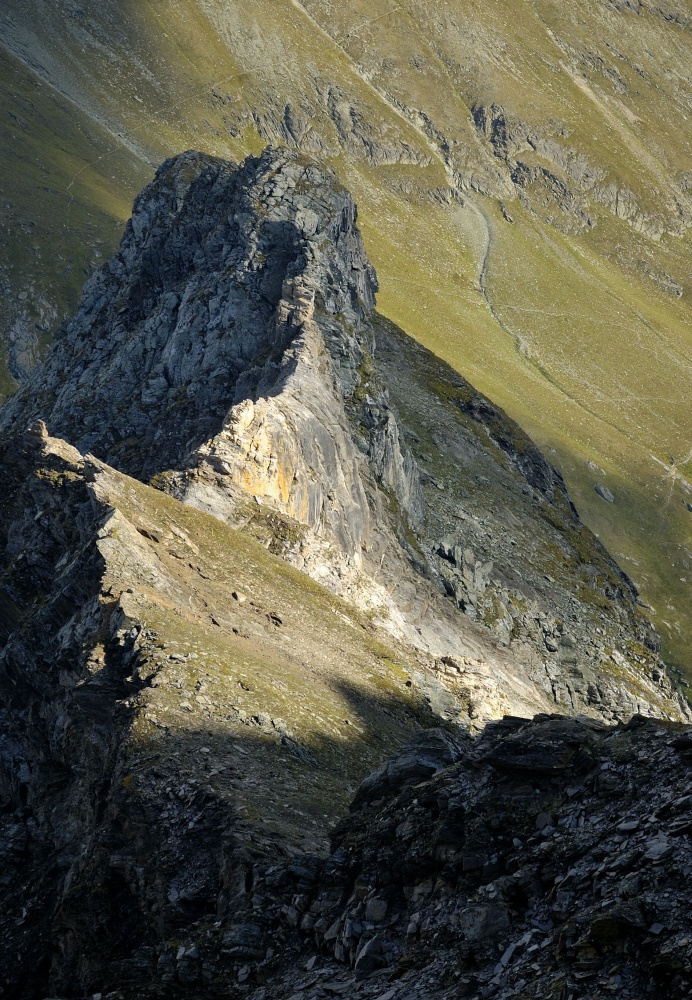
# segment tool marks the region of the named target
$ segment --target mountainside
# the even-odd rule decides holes
[[[670,684],[657,656],[658,639],[641,612],[634,587],[578,518],[559,475],[520,429],[470,386],[374,314],[375,274],[364,253],[353,200],[330,172],[294,153],[270,150],[238,167],[191,152],[167,162],[138,200],[118,254],[89,281],[76,317],[61,328],[49,359],[6,405],[0,417],[0,433],[15,432],[43,420],[50,434],[235,526],[268,533],[274,549],[431,658],[464,655],[469,618],[485,624],[499,650],[512,646],[523,677],[557,703],[616,716],[653,707],[670,696]],[[495,676],[498,690],[507,685],[504,668]],[[488,719],[498,712],[478,707]]]
[[[8,997],[235,995],[293,996],[306,946],[364,976],[426,965],[418,949],[418,917],[404,918],[396,888],[367,843],[380,835],[370,804],[444,768],[496,766],[483,748],[521,729],[515,756],[539,793],[510,778],[514,794],[532,799],[514,815],[517,852],[536,807],[568,821],[589,866],[604,857],[574,810],[561,813],[557,802],[585,777],[650,757],[647,781],[663,809],[682,775],[623,723],[636,713],[647,739],[671,738],[671,751],[686,753],[692,711],[666,672],[635,587],[577,515],[561,477],[517,424],[451,369],[374,310],[377,278],[364,250],[353,199],[331,170],[293,151],[268,149],[238,166],[197,152],[167,160],[137,200],[117,254],[88,280],[76,315],[60,327],[49,356],[0,411],[1,642],[0,843],[5,912],[0,931],[0,972]],[[410,855],[429,888],[412,890],[415,900],[455,885],[454,913],[477,905],[466,897],[503,875],[516,877],[518,855],[487,851],[485,825],[466,833],[454,823],[453,840],[436,840],[427,861],[426,832]],[[463,918],[471,987],[496,991],[495,944],[476,954],[472,919]],[[670,903],[670,961],[659,972],[683,990],[682,918]],[[532,929],[520,894],[507,901],[499,932]],[[327,835],[364,777],[353,807],[363,819],[338,827],[330,861]],[[683,787],[662,837],[688,835]],[[469,971],[438,952],[433,960],[436,984]],[[377,997],[377,979],[355,988],[350,972],[331,992]],[[656,974],[639,956],[626,969],[643,990]],[[535,989],[573,958],[570,943],[554,968],[538,964]],[[521,749],[526,718],[537,714],[538,748]],[[640,937],[659,896],[640,917],[627,917]],[[542,935],[549,931],[542,895],[534,909]],[[501,716],[524,716],[492,729],[482,727]],[[667,880],[673,852],[657,853]],[[490,782],[495,809],[509,810]],[[406,794],[395,810],[419,805]],[[488,814],[489,831],[507,825]],[[413,745],[382,766],[413,735]],[[319,970],[307,988],[323,989]],[[556,709],[578,721],[550,719]],[[618,791],[598,778],[596,791]]]
[[[163,158],[190,146],[234,160],[273,142],[329,161],[361,205],[366,244],[382,283],[381,312],[473,382],[526,429],[560,469],[581,514],[623,563],[652,607],[669,661],[689,672],[689,575],[692,564],[689,449],[690,321],[690,39],[692,12],[688,0],[659,2],[584,0],[566,7],[548,0],[385,4],[356,2],[339,7],[321,0],[183,0],[166,6],[110,0],[6,0],[0,15],[3,109],[0,165],[3,217],[0,239],[1,323],[8,364],[1,390],[8,393],[29,375],[59,322],[75,306],[82,281],[113,250],[132,198]]]

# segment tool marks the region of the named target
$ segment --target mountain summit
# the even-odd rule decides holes
[[[580,514],[638,586],[661,636],[666,660],[691,682],[692,432],[688,409],[692,288],[690,144],[690,0],[584,0],[568,5],[542,0],[445,0],[445,4],[382,0],[180,0],[166,9],[116,0],[3,0],[0,16],[0,401],[17,390],[47,353],[57,326],[77,308],[83,282],[114,253],[137,191],[150,182],[160,162],[189,147],[236,163],[270,145],[287,147],[330,165],[358,202],[366,248],[381,281],[378,309],[499,405],[528,432],[562,474]]]
[[[508,844],[495,845],[494,818],[468,838],[446,778],[472,787],[477,762],[551,784],[536,800],[526,788],[516,794],[545,808],[603,765],[636,769],[636,747],[607,742],[634,715],[646,729],[645,755],[662,736],[685,759],[690,708],[668,678],[633,584],[579,519],[560,475],[515,423],[451,369],[375,312],[376,277],[363,248],[353,200],[329,169],[293,151],[269,149],[239,166],[194,152],[166,161],[136,202],[118,253],[88,281],[76,316],[61,327],[49,357],[0,412],[0,457],[6,489],[0,508],[1,705],[0,826],[5,902],[0,968],[11,997],[133,996],[292,995],[292,972],[274,995],[263,985],[298,961],[308,946],[364,978],[410,960],[420,965],[418,920],[401,936],[404,899],[430,898],[448,877],[470,892],[516,867]],[[425,810],[436,797],[438,771],[450,813],[449,831],[432,845],[423,882],[396,888],[372,843],[369,806],[392,795],[405,832],[417,787]],[[506,937],[525,882],[503,884],[497,903],[461,920],[467,942],[487,918]],[[327,837],[359,786],[352,822]],[[471,965],[491,961],[496,944],[464,954]],[[580,832],[579,850],[597,852],[592,839]],[[556,877],[568,855],[549,853]],[[513,832],[523,846],[523,811]],[[522,949],[532,938],[521,916]],[[583,828],[575,808],[564,821]],[[504,728],[482,728],[505,715]]]
[[[418,347],[374,312],[377,281],[357,228],[355,203],[330,171],[292,151],[270,149],[238,166],[192,152],[166,162],[136,202],[118,254],[87,283],[77,314],[61,328],[49,359],[2,410],[0,433],[23,429],[41,418],[51,435],[236,527],[262,522],[274,551],[377,618],[392,632],[433,661],[479,651],[477,642],[495,641],[482,658],[503,661],[494,682],[499,690],[518,669],[518,685],[504,707],[547,707],[547,702],[616,718],[633,711],[658,710],[672,695],[656,655],[658,641],[637,604],[635,588],[579,520],[560,477],[520,428],[458,376]],[[631,682],[622,693],[616,677],[631,670]],[[493,717],[498,709],[477,705],[478,717]]]

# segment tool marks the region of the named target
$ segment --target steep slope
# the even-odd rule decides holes
[[[678,726],[691,712],[665,672],[632,583],[578,518],[560,476],[516,424],[454,372],[374,311],[375,273],[364,252],[353,199],[330,170],[294,152],[270,149],[238,166],[194,152],[166,162],[136,202],[118,253],[88,281],[76,316],[63,325],[46,360],[0,412],[0,459],[6,488],[0,506],[1,834],[6,915],[0,927],[0,965],[9,996],[28,998],[119,992],[123,997],[241,992],[284,971],[303,946],[293,933],[308,902],[337,961],[350,957],[323,921],[341,902],[348,874],[326,857],[327,833],[362,777],[422,727],[438,726],[362,786],[360,804],[403,776],[420,781],[461,759],[484,722],[509,712],[527,717],[556,707],[583,716],[579,732],[605,733],[603,721],[658,714]],[[383,963],[375,944],[369,946],[373,971]]]
[[[497,0],[489,4],[352,3],[339,8],[325,2],[185,0],[163,10],[156,3],[7,1],[0,12],[5,110],[0,162],[6,219],[0,241],[1,321],[10,375],[3,373],[0,390],[8,393],[45,349],[52,329],[76,301],[81,269],[91,270],[115,244],[113,221],[125,218],[125,191],[134,196],[152,165],[188,146],[236,159],[272,141],[330,159],[363,208],[368,249],[382,279],[381,309],[505,408],[555,458],[583,515],[628,568],[652,606],[668,659],[689,671],[690,473],[689,374],[689,222],[690,8],[687,0],[662,4],[584,0],[567,8],[550,0]],[[593,489],[603,485],[613,504]]]
[[[481,719],[546,696],[568,707],[618,717],[633,711],[669,711],[670,684],[657,658],[657,638],[640,614],[633,586],[579,521],[560,478],[525,435],[465,381],[390,337],[388,350],[410,360],[401,371],[379,367],[373,309],[376,280],[357,229],[355,203],[330,172],[292,152],[268,150],[238,167],[191,152],[166,163],[137,201],[119,253],[88,282],[78,314],[60,332],[50,358],[3,409],[0,433],[44,419],[50,431],[131,475],[145,479],[236,526],[265,514],[276,547],[296,565],[372,614],[433,663],[447,657],[481,659],[496,665],[477,691],[460,690]],[[436,467],[421,478],[406,435]],[[475,510],[465,508],[470,474],[479,490]],[[386,385],[397,395],[404,421],[400,424]],[[487,626],[475,632],[468,619],[482,620]],[[511,553],[521,537],[518,559]]]
[[[151,167],[119,142],[115,144],[109,131],[60,93],[45,84],[21,61],[0,45],[2,128],[0,183],[2,214],[0,222],[0,319],[3,348],[0,389],[4,399],[32,369],[50,344],[55,327],[75,305],[85,279],[110,253],[131,210],[132,194],[150,178]]]
[[[176,936],[227,897],[244,864],[326,850],[326,830],[337,819],[364,773],[434,716],[412,678],[420,669],[416,659],[364,616],[270,554],[256,541],[80,453],[63,441],[33,433],[4,442],[2,462],[7,487],[0,512],[3,550],[0,600],[2,609],[0,793],[3,807],[0,836],[4,909],[0,940],[0,976],[8,996],[43,997],[50,990],[77,996],[109,967],[114,986],[125,986],[149,965],[154,942]]]
[[[520,998],[625,996],[641,1000],[656,993],[678,1000],[688,997],[692,982],[687,881],[692,871],[689,763],[692,746],[692,730],[634,718],[628,727],[607,728],[581,720],[542,716],[529,721],[509,717],[488,727],[478,739],[454,745],[455,762],[449,766],[450,748],[434,732],[421,735],[362,784],[347,817],[334,831],[331,858],[295,878],[286,866],[255,886],[264,903],[245,910],[265,939],[280,942],[274,963],[248,955],[236,974],[253,998],[302,996],[314,1000],[328,993],[358,998]],[[219,967],[213,934],[199,949],[210,965]]]

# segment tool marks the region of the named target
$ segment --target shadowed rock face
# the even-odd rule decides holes
[[[219,432],[230,407],[250,396],[270,355],[277,361],[302,326],[293,308],[278,308],[287,284],[290,303],[292,278],[320,287],[327,313],[341,312],[357,330],[374,301],[375,275],[367,261],[355,223],[355,207],[350,196],[327,174],[294,155],[270,152],[239,167],[200,154],[188,153],[162,165],[154,182],[137,199],[118,254],[87,284],[77,316],[61,329],[58,347],[42,376],[43,390],[34,382],[19,406],[41,412],[52,430],[141,478],[168,468],[180,467],[201,443]],[[9,408],[4,425],[12,418],[16,405]]]
[[[237,531],[80,453],[36,422],[29,433],[3,440],[0,456],[5,491],[0,504],[0,870],[4,911],[0,924],[0,979],[8,996],[38,1000],[48,995],[81,996],[105,984],[128,989],[149,981],[160,941],[179,937],[195,921],[234,912],[235,881],[245,884],[246,866],[327,849],[327,826],[338,818],[363,775],[433,717],[422,692],[408,680],[418,664],[406,651],[384,645],[388,637],[338,599]]]
[[[229,479],[219,492],[233,501],[234,491],[265,497],[302,523],[324,528],[343,553],[358,557],[372,535],[363,478],[368,475],[362,452],[371,453],[374,473],[395,491],[412,517],[420,517],[421,498],[416,473],[380,393],[361,408],[368,427],[365,441],[354,443],[344,405],[360,384],[359,368],[372,352],[372,334],[365,321],[373,309],[376,278],[364,252],[352,199],[331,174],[295,154],[271,150],[239,167],[191,152],[163,164],[155,180],[137,200],[118,254],[87,285],[78,314],[62,329],[48,367],[6,411],[3,426],[40,414],[52,431],[128,473],[145,480],[165,470],[191,468],[200,465]]]
[[[273,972],[271,995],[301,991],[312,1000],[326,982],[354,997],[403,996],[410,999],[498,997],[600,997],[613,992],[639,1000],[657,993],[683,1000],[692,988],[688,881],[692,874],[692,787],[689,776],[692,730],[635,717],[628,726],[611,728],[583,719],[539,715],[533,721],[509,717],[489,725],[481,736],[440,753],[442,741],[423,733],[363,783],[348,817],[333,832],[331,858],[304,878],[301,895],[290,896],[300,883],[284,869],[283,891],[274,898],[275,927],[297,925],[293,945],[301,949],[301,959],[288,951],[280,976]],[[305,975],[302,958],[317,953],[316,976]],[[248,981],[261,977],[262,963],[250,963]],[[256,890],[282,882],[275,873]],[[257,1000],[265,994],[257,986],[249,995]]]

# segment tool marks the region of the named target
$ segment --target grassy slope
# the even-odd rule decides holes
[[[106,549],[106,590],[121,596],[128,614],[158,635],[142,673],[157,670],[155,684],[142,690],[129,747],[130,768],[177,765],[177,783],[206,769],[209,781],[247,823],[284,832],[307,848],[324,847],[326,828],[340,816],[361,779],[432,717],[424,698],[406,683],[417,662],[362,615],[252,539],[208,515],[106,467],[95,483],[98,496],[123,516],[108,529],[115,542]],[[281,743],[279,731],[270,724],[261,729],[252,719],[279,719],[290,729],[292,744]],[[243,596],[241,603],[229,598],[231,590]]]
[[[692,445],[692,431],[687,404],[692,366],[689,305],[690,243],[670,235],[655,243],[599,208],[594,232],[567,238],[512,204],[513,225],[507,224],[493,204],[483,206],[491,221],[492,238],[486,288],[503,330],[472,306],[454,238],[438,240],[434,263],[417,258],[414,271],[392,247],[380,252],[381,236],[364,226],[381,279],[380,308],[502,404],[552,454],[566,476],[579,509],[654,603],[669,655],[688,668],[690,564],[692,560],[692,524],[686,505],[692,496],[651,457],[683,465]],[[501,104],[525,122],[543,124],[556,116],[568,126],[568,142],[606,170],[608,179],[635,192],[642,210],[652,213],[674,202],[681,173],[689,161],[689,33],[657,16],[616,17],[594,3],[578,3],[569,13],[555,3],[491,4],[403,4],[379,22],[369,20],[381,11],[363,3],[335,8],[320,0],[305,4],[325,24],[335,18],[331,33],[368,69],[376,86],[423,110],[460,145],[455,157],[463,170],[465,145],[473,145],[468,116],[458,114],[459,90],[470,100]],[[687,291],[682,300],[667,295],[642,274],[641,262],[672,275]],[[592,486],[603,479],[618,498],[612,508],[598,498]],[[456,94],[453,101],[438,102],[442,87]],[[413,272],[414,285],[402,286],[401,276]],[[469,245],[474,236],[457,212]],[[411,72],[413,58],[427,71]],[[613,64],[620,81],[607,75]]]
[[[0,47],[0,172],[0,201],[3,209],[0,221],[0,283],[6,291],[0,303],[0,324],[6,331],[17,312],[18,295],[27,291],[26,305],[18,307],[31,323],[38,323],[45,343],[49,329],[73,307],[87,275],[99,261],[111,253],[131,209],[132,191],[149,177],[149,167],[124,149],[101,127],[36,76],[6,50]],[[0,394],[11,390],[13,384],[3,363],[0,369]]]
[[[564,145],[578,148],[621,187],[634,191],[643,212],[674,215],[675,190],[689,156],[689,69],[684,58],[690,32],[652,13],[621,15],[594,1],[565,6],[545,0],[425,4],[412,0],[398,5],[360,0],[346,6],[313,0],[304,5],[336,42],[332,45],[294,3],[251,0],[237,4],[184,0],[163,12],[157,4],[83,3],[81,19],[34,0],[28,17],[14,1],[15,25],[2,27],[16,50],[34,54],[44,73],[151,162],[189,145],[237,157],[261,143],[246,110],[270,107],[279,117],[286,101],[306,109],[341,175],[357,195],[366,242],[381,279],[380,309],[452,364],[508,410],[549,450],[565,474],[579,508],[654,603],[670,657],[690,666],[686,649],[691,634],[687,574],[692,558],[691,522],[682,486],[649,456],[681,464],[692,444],[686,401],[690,372],[688,244],[673,236],[655,243],[604,209],[595,208],[596,228],[583,236],[564,236],[512,202],[510,226],[490,199],[475,199],[489,219],[491,240],[485,286],[499,324],[478,292],[479,256],[486,236],[473,209],[431,202],[426,193],[445,185],[441,166],[372,166],[351,147],[341,155],[338,134],[316,95],[335,83],[382,132],[429,156],[427,144],[375,92],[425,112],[449,140],[454,166],[482,187],[500,174],[498,164],[480,143],[469,112],[473,100],[503,104],[522,120],[545,127]],[[71,169],[93,159],[83,137],[87,120],[25,75],[23,86],[34,88],[23,110],[39,143],[33,157],[46,169],[57,172],[51,208],[40,213],[45,230],[35,243],[50,250],[65,237],[58,223]],[[115,142],[82,194],[85,214],[99,193],[100,231],[73,216],[66,260],[113,233],[112,222],[141,183],[142,163]],[[28,219],[37,181],[30,173],[17,177],[4,142],[0,150],[2,175],[16,177],[12,198],[18,216]],[[668,273],[686,289],[681,300],[667,295],[644,273]],[[52,290],[63,278],[52,259],[41,272]],[[592,490],[603,479],[618,500],[609,507]],[[77,276],[63,294],[68,305],[76,293]],[[71,152],[67,167],[59,142],[63,137]],[[356,75],[359,66],[373,85]]]

